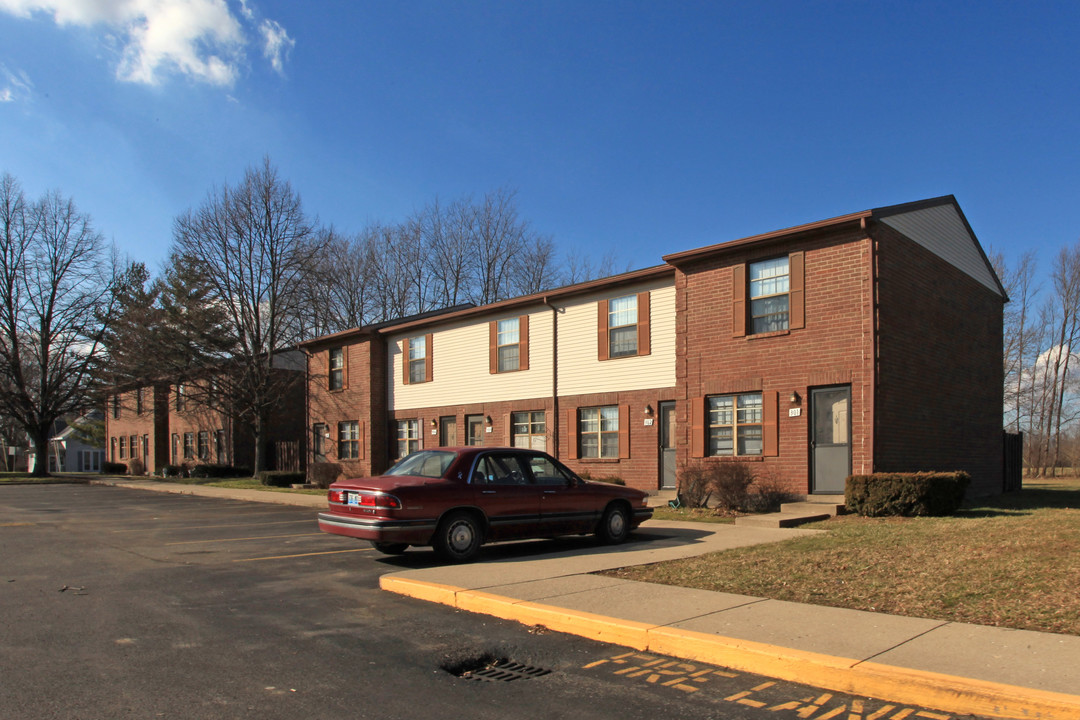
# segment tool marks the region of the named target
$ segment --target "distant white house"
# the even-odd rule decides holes
[[[105,449],[87,444],[77,437],[73,425],[93,420],[103,420],[103,413],[95,410],[81,417],[70,425],[62,421],[57,420],[57,427],[62,428],[50,438],[48,464],[48,472],[96,473],[101,471],[105,456]],[[33,472],[37,460],[35,450],[31,447],[28,454],[28,472]]]

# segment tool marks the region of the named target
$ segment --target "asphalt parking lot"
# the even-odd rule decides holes
[[[5,717],[16,718],[439,718],[467,713],[470,717],[631,718],[770,718],[900,720],[908,717],[947,720],[947,715],[830,694],[798,685],[655,656],[463,612],[378,591],[380,574],[436,562],[432,553],[419,550],[391,560],[350,539],[319,533],[312,509],[82,485],[0,486],[0,679]],[[505,658],[511,678],[481,683],[458,675]],[[530,547],[521,543],[487,549],[490,553],[527,557]]]

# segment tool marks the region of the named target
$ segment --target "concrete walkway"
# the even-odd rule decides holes
[[[568,551],[403,571],[382,576],[380,584],[386,590],[471,611],[647,651],[806,684],[840,692],[947,711],[1007,718],[1080,720],[1080,637],[894,616],[630,581],[591,574],[599,571],[682,558],[743,546],[777,541],[820,531],[649,521],[625,545],[615,548],[583,544]],[[109,485],[324,508],[322,496],[223,489],[163,483],[100,480]]]

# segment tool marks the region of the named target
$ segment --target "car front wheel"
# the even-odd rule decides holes
[[[433,541],[434,548],[443,559],[457,563],[462,563],[471,560],[477,553],[482,541],[482,535],[481,528],[475,516],[466,512],[458,512],[448,516],[440,524]]]
[[[629,515],[626,507],[620,504],[616,504],[607,508],[600,522],[597,532],[598,539],[605,544],[619,544],[626,540],[629,533]]]

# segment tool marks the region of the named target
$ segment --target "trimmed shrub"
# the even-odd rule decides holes
[[[145,475],[146,470],[144,462],[138,458],[133,458],[128,465],[128,471],[131,476]]]
[[[290,487],[294,484],[304,484],[306,480],[304,472],[295,471],[260,471],[258,478],[262,485],[270,487]]]
[[[250,469],[238,468],[230,465],[220,464],[205,464],[192,467],[189,473],[189,477],[196,478],[216,478],[239,477],[250,477],[251,473]]]
[[[317,488],[326,489],[343,474],[343,468],[339,463],[319,462],[309,464],[307,477],[309,483],[316,486]]]
[[[749,488],[754,481],[754,474],[749,464],[738,462],[721,462],[713,465],[709,471],[711,488],[716,501],[716,505],[719,510],[730,513],[747,511],[749,496]]]
[[[965,471],[952,472],[882,473],[849,476],[846,481],[845,502],[847,510],[863,516],[938,516],[954,514],[961,504],[971,478]]]
[[[107,461],[102,462],[102,472],[105,474],[127,474],[127,466],[123,463],[118,463]]]
[[[182,465],[170,465],[169,464],[162,466],[160,471],[162,477],[187,477],[187,469]]]

